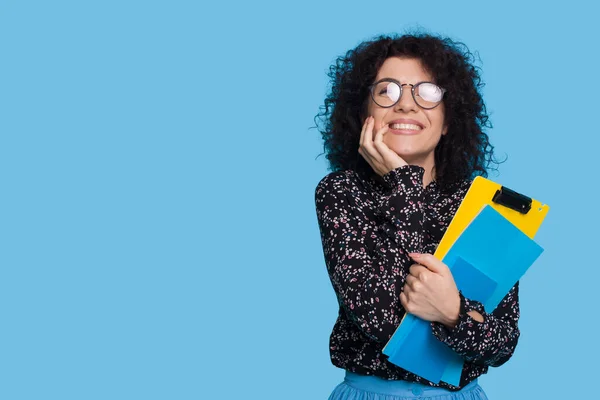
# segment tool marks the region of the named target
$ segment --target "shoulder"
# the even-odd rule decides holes
[[[357,178],[356,173],[352,170],[345,170],[343,171],[339,171],[331,172],[320,180],[317,185],[315,191],[315,196],[317,197],[335,193],[343,193],[351,189],[356,183]]]
[[[473,179],[463,179],[454,182],[448,186],[446,190],[450,197],[464,197],[467,192],[473,183]]]
[[[471,186],[473,182],[473,179],[466,179],[462,180],[457,183],[457,189],[458,191],[466,193],[469,189]]]
[[[468,179],[461,180],[455,181],[443,187],[438,191],[433,194],[432,201],[440,207],[457,207],[462,201],[466,195],[471,185],[472,180]]]

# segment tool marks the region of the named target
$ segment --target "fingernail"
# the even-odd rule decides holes
[[[407,253],[413,258],[419,258],[420,256],[420,254],[418,253]]]

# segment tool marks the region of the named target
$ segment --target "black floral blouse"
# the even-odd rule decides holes
[[[353,170],[330,173],[318,183],[315,192],[316,211],[327,270],[340,306],[338,316],[330,337],[330,357],[335,366],[360,374],[376,376],[391,380],[408,380],[456,391],[487,371],[489,366],[496,367],[502,365],[512,356],[519,338],[518,321],[519,317],[518,282],[492,313],[486,313],[481,303],[465,298],[460,292],[461,304],[458,324],[452,330],[438,322],[431,322],[433,334],[465,359],[459,387],[442,382],[436,385],[389,362],[381,351],[397,328],[405,312],[399,299],[410,266],[415,263],[406,253],[413,252],[433,254],[446,229],[457,210],[471,183],[467,180],[456,184],[443,192],[433,180],[427,187],[423,187],[424,168],[409,164],[391,171],[383,176],[364,177]],[[466,313],[474,309],[484,316],[484,323],[477,322]]]

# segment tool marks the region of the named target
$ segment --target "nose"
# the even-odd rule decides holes
[[[403,84],[401,94],[399,101],[394,105],[394,111],[402,111],[406,112],[413,111],[417,110],[418,106],[414,100],[411,89],[413,87],[407,84]]]

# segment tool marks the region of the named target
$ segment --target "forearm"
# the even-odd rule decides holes
[[[520,334],[517,323],[519,318],[518,299],[518,283],[507,295],[497,309],[490,313],[486,313],[481,304],[461,297],[461,307],[458,317],[449,323],[447,321],[431,322],[434,335],[460,355],[466,360],[471,362],[495,367],[504,364],[512,355],[517,345]]]
[[[383,178],[391,190],[389,196],[383,196],[379,208],[387,223],[383,225],[383,230],[387,236],[396,240],[400,248],[407,252],[422,252],[424,243],[424,222],[423,199],[424,194],[423,183],[424,168],[412,165],[407,165],[388,172]]]

